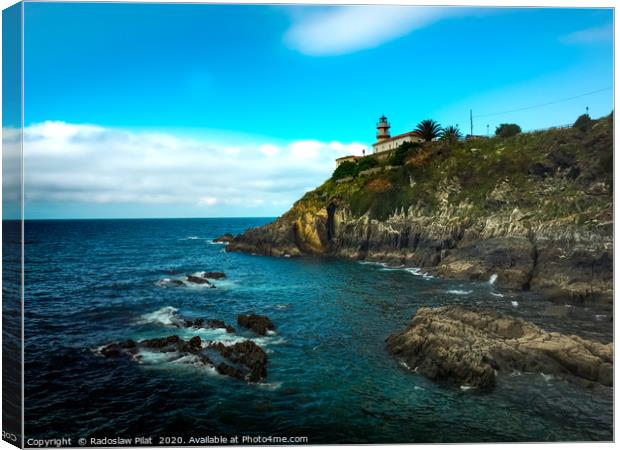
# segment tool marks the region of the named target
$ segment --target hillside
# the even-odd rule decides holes
[[[235,237],[228,246],[228,251],[243,251],[275,256],[313,254],[382,261],[419,267],[441,276],[486,281],[495,273],[499,287],[523,290],[535,290],[551,298],[584,301],[611,301],[613,257],[613,118],[611,114],[579,128],[557,129],[502,138],[478,139],[453,143],[431,142],[411,150],[401,166],[389,166],[385,160],[370,174],[329,180],[297,201],[289,211],[272,223]]]

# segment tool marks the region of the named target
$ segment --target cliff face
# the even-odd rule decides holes
[[[338,183],[331,179],[295,203],[292,209],[272,223],[235,237],[228,246],[228,251],[243,251],[275,256],[314,254],[381,261],[416,266],[445,277],[479,280],[487,280],[495,274],[498,287],[522,290],[536,290],[549,297],[565,300],[588,300],[611,301],[613,290],[613,163],[613,125],[611,116],[593,122],[585,129],[564,129],[521,135],[506,139],[481,139],[453,144],[429,143],[410,155],[405,165]]]

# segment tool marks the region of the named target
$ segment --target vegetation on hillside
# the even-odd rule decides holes
[[[451,143],[454,143],[458,141],[462,138],[462,134],[457,126],[447,126],[441,130],[440,136],[440,140],[447,141]]]
[[[349,177],[355,177],[361,172],[375,167],[379,165],[378,159],[372,156],[367,156],[354,161],[346,161],[340,164],[335,170],[331,178],[334,181]]]
[[[504,138],[515,136],[522,131],[520,126],[516,124],[510,123],[505,123],[498,126],[495,131],[495,135]]]
[[[389,165],[394,166],[400,166],[404,164],[411,156],[421,148],[421,144],[416,142],[405,142],[400,146],[392,152],[392,154],[388,160]]]
[[[359,176],[361,160],[346,168],[339,167],[332,178],[313,191],[306,194],[300,202],[310,205],[324,206],[333,201],[348,205],[353,214],[359,216],[366,214],[373,218],[384,219],[395,212],[412,206],[431,214],[438,205],[440,195],[447,195],[450,204],[469,203],[471,216],[492,214],[501,210],[518,208],[530,216],[542,219],[566,217],[585,224],[610,220],[613,186],[613,115],[593,121],[586,129],[576,124],[571,128],[519,134],[508,137],[479,138],[466,141],[441,140],[397,150],[389,160],[378,164],[393,164],[397,154],[404,162],[399,168],[366,176]],[[335,183],[345,172],[354,178],[347,182]]]
[[[573,127],[578,129],[583,132],[585,132],[591,127],[593,122],[589,115],[587,114],[581,114],[583,115],[579,116],[573,125]]]
[[[440,136],[442,129],[439,123],[434,120],[430,119],[426,119],[421,121],[414,130],[415,133],[426,142],[429,142],[436,138]]]

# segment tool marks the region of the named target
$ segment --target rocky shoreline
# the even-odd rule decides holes
[[[586,132],[572,129],[535,133],[502,140],[497,138],[456,144],[456,148],[445,148],[439,143],[429,143],[420,154],[398,169],[361,176],[341,184],[330,180],[295,203],[289,211],[273,222],[232,237],[228,235],[216,240],[227,244],[227,250],[275,256],[321,255],[408,265],[447,278],[474,280],[486,280],[495,275],[497,287],[521,291],[535,291],[547,299],[578,303],[590,302],[611,303],[613,296],[613,193],[607,160],[613,151],[613,120],[610,116],[599,120]],[[390,214],[383,215],[378,211],[390,205]]]
[[[539,223],[533,229],[531,223],[524,222],[523,215],[517,208],[510,217],[489,217],[468,226],[455,220],[453,215],[439,215],[439,219],[422,216],[413,211],[392,216],[384,222],[363,217],[355,219],[343,208],[334,219],[335,234],[330,239],[326,238],[328,225],[326,210],[292,222],[286,216],[267,226],[250,230],[232,239],[227,246],[227,251],[240,251],[271,256],[297,256],[314,254],[360,260],[378,261],[417,267],[434,274],[449,278],[486,281],[496,274],[496,285],[501,288],[519,290],[535,290],[547,299],[577,302],[612,302],[613,260],[612,223],[606,224],[594,230],[583,230],[578,227],[559,223]]]

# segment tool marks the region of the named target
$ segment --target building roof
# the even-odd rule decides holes
[[[391,137],[387,139],[385,139],[380,142],[378,142],[372,145],[382,144],[381,143],[392,141],[403,137],[415,135],[417,138],[417,134],[415,131],[411,131],[409,132],[403,133],[396,136]]]
[[[346,155],[348,156],[339,157],[341,158],[336,158],[336,161],[347,159],[356,158],[354,159],[361,158],[364,156],[352,155]]]

